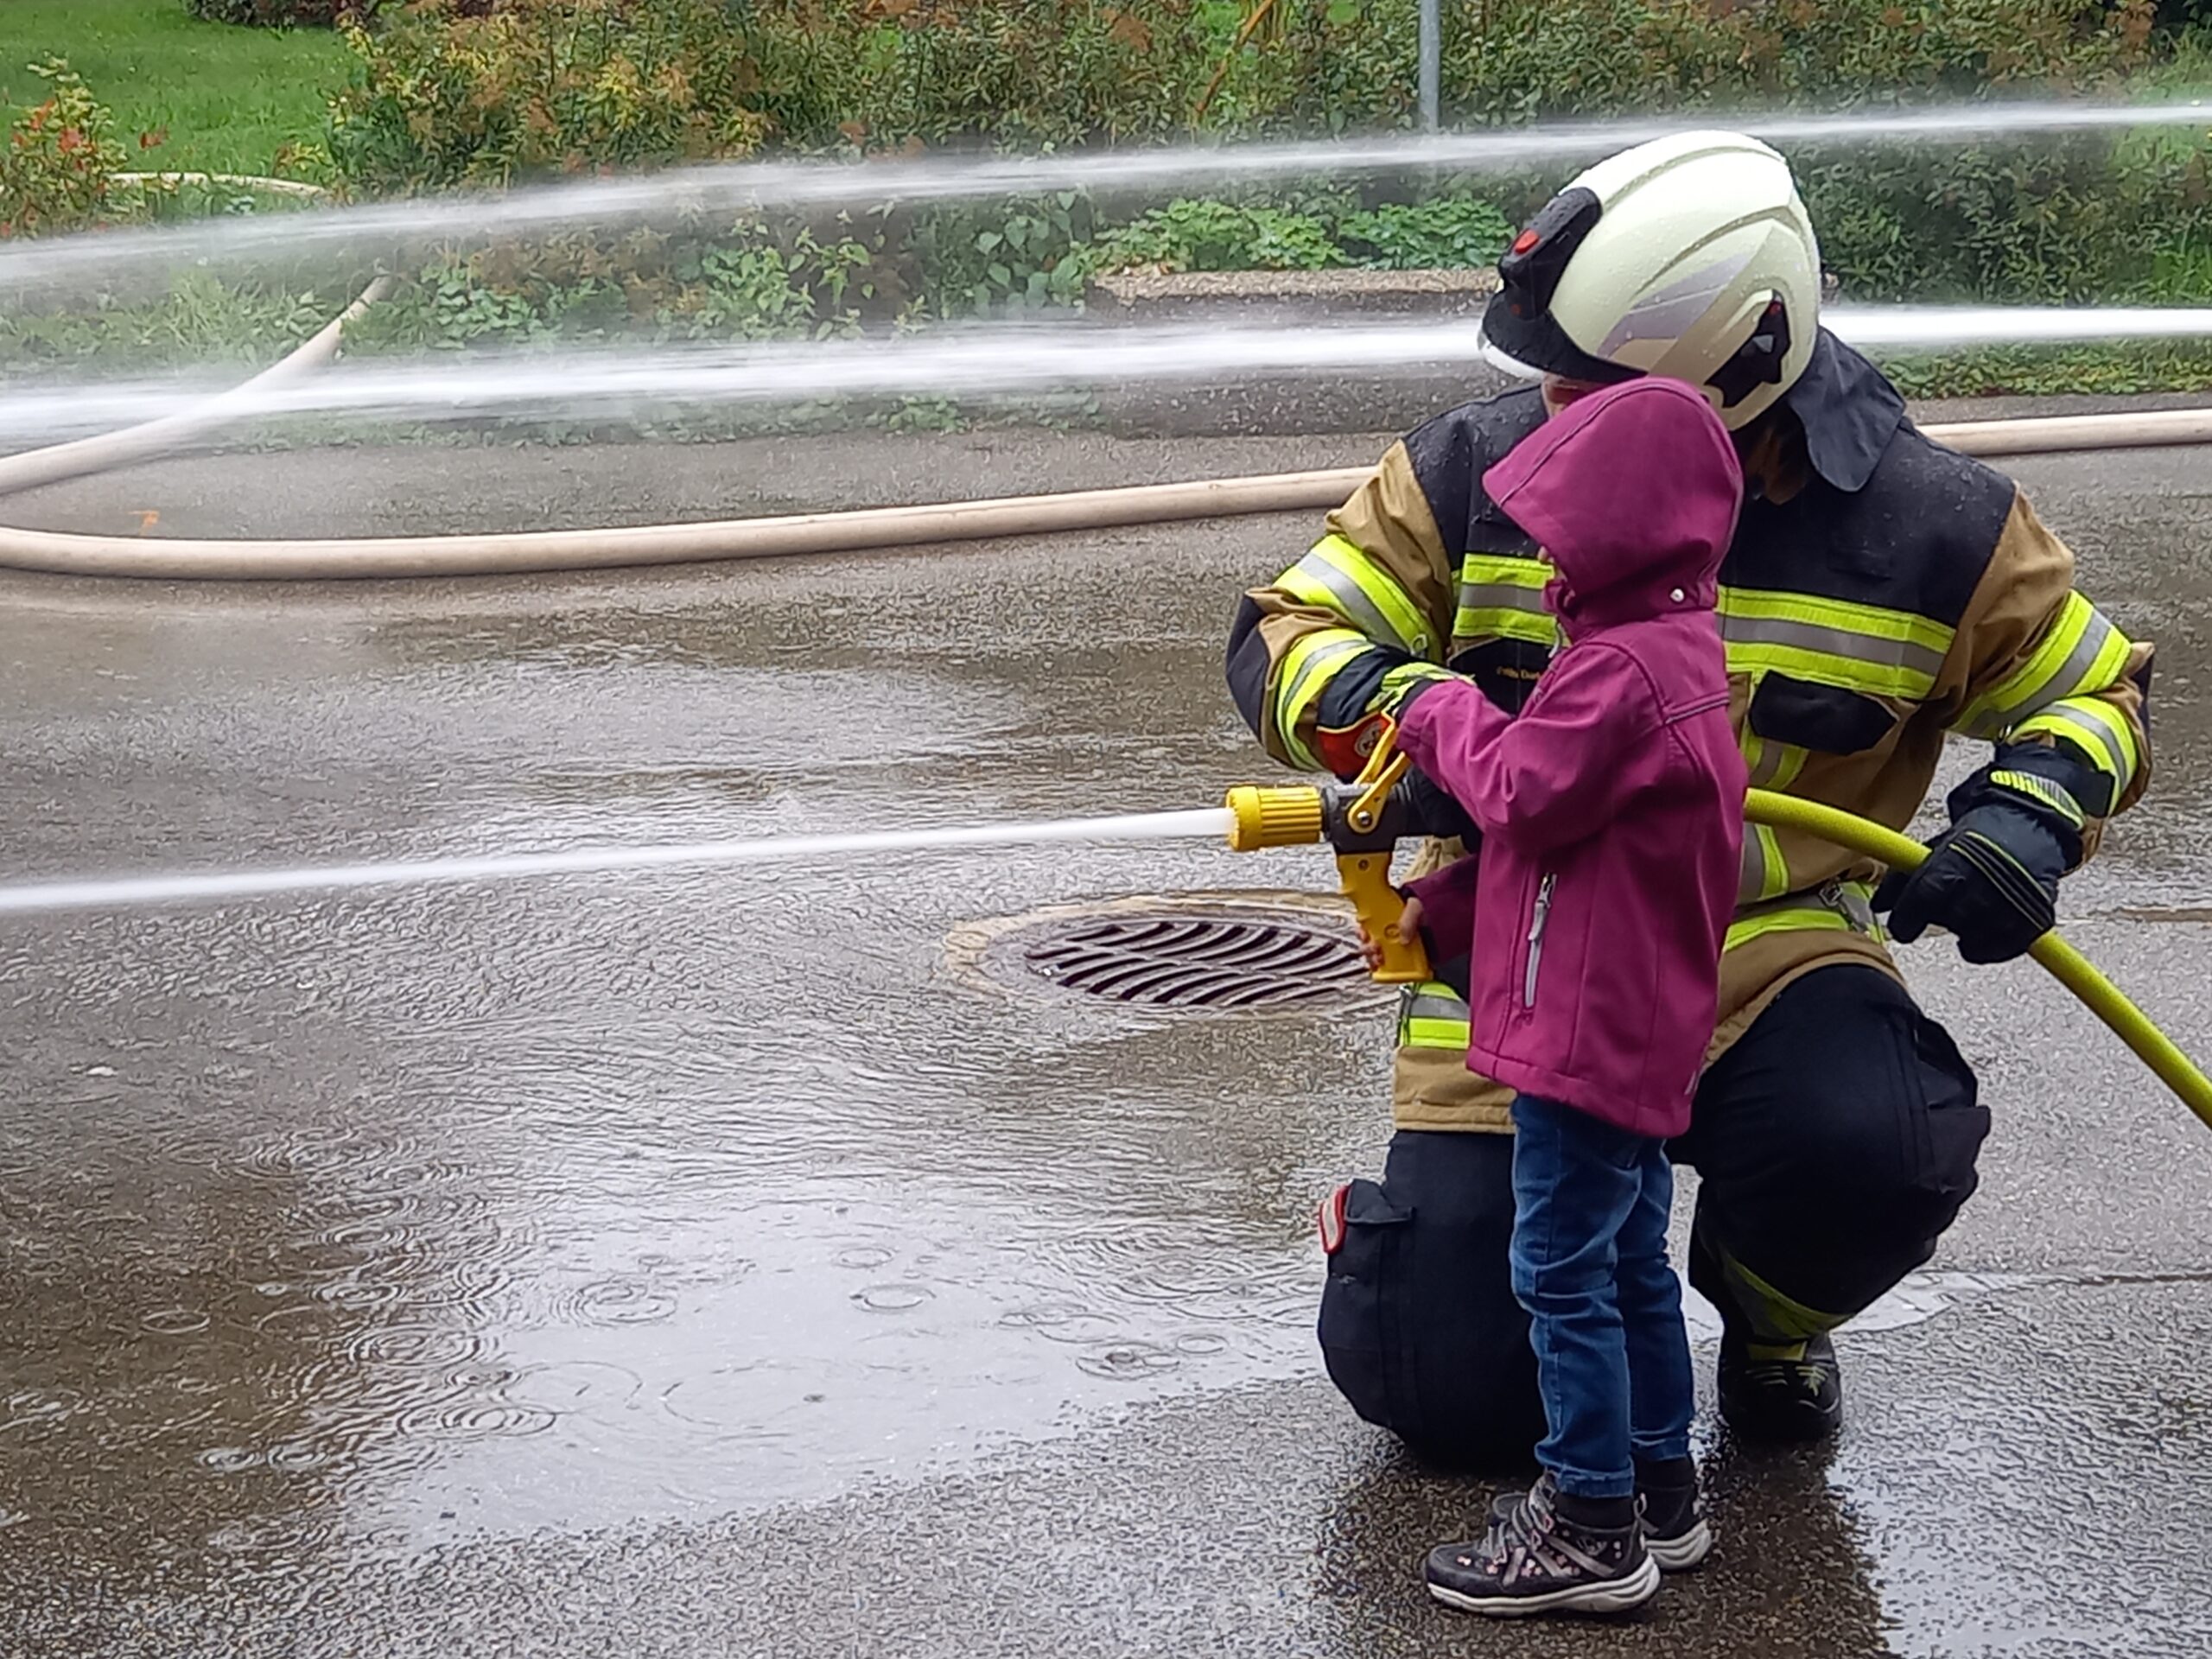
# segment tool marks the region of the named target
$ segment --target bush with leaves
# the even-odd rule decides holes
[[[1387,203],[1345,216],[1336,232],[1357,264],[1390,270],[1468,268],[1491,264],[1498,257],[1512,233],[1512,226],[1496,205],[1468,195],[1447,195],[1410,203]]]
[[[62,59],[32,66],[32,72],[47,83],[48,96],[15,120],[0,150],[0,237],[27,236],[79,228],[111,219],[137,202],[135,192],[119,194],[111,175],[126,165],[126,150],[115,136],[113,117]]]
[[[375,10],[378,0],[183,0],[190,15],[206,21],[238,25],[265,27],[329,27],[341,23],[366,22]]]
[[[1202,199],[1177,199],[1108,232],[1100,241],[1093,263],[1103,270],[1151,267],[1173,271],[1320,269],[1349,263],[1321,215],[1263,204]]]
[[[1064,0],[755,0],[743,21],[760,72],[757,105],[782,143],[810,149],[845,144],[868,150],[977,143],[1024,149],[1156,140],[1184,131],[1239,9],[1197,0],[1117,0],[1116,3],[1066,4]]]
[[[758,147],[765,125],[747,101],[758,81],[738,8],[726,0],[507,0],[488,10],[471,0],[414,0],[381,13],[375,28],[346,30],[358,60],[349,85],[333,98],[327,143],[333,163],[350,188],[368,194],[399,194],[464,184],[504,184],[534,175],[745,156]]]
[[[1557,115],[1782,102],[1853,104],[1884,99],[1984,96],[1992,87],[2079,86],[2151,63],[2151,0],[1767,0],[1758,4],[1727,4],[1717,0],[1478,0],[1446,48],[1446,99],[1465,118],[1491,123]]]

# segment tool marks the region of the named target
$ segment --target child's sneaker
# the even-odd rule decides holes
[[[1428,1556],[1424,1575],[1432,1596],[1450,1606],[1492,1616],[1513,1617],[1556,1611],[1619,1612],[1637,1607],[1654,1595],[1660,1585],[1660,1567],[1645,1548],[1640,1524],[1634,1520],[1619,1529],[1587,1526],[1558,1514],[1554,1481],[1548,1472],[1529,1492],[1517,1497],[1482,1541],[1439,1546]]]
[[[1646,1551],[1662,1572],[1683,1572],[1700,1566],[1710,1553],[1713,1539],[1699,1493],[1694,1464],[1688,1458],[1661,1464],[1638,1464],[1637,1471],[1638,1503]]]
[[[1703,1564],[1714,1541],[1698,1490],[1694,1464],[1686,1458],[1676,1463],[1637,1465],[1637,1492],[1646,1551],[1663,1573],[1689,1571]],[[1525,1495],[1509,1491],[1494,1498],[1487,1518],[1493,1531],[1503,1524]]]

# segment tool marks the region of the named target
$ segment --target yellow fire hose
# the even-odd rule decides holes
[[[2141,1010],[2056,931],[2043,934],[2028,953],[2102,1020],[2199,1119],[2212,1128],[2212,1082]],[[1928,857],[1928,849],[1910,837],[1832,806],[1753,788],[1746,794],[1745,817],[1751,822],[1802,831],[1898,869],[1914,868]]]
[[[1408,828],[1402,784],[1408,771],[1407,757],[1395,750],[1395,728],[1387,728],[1376,741],[1358,779],[1345,785],[1239,787],[1228,791],[1229,843],[1236,851],[1329,842],[1337,852],[1342,885],[1366,936],[1380,950],[1372,976],[1383,983],[1416,983],[1430,976],[1421,938],[1399,939],[1396,929],[1405,905],[1389,877],[1392,848]],[[2028,952],[2122,1039],[2202,1122],[2212,1128],[2212,1082],[2149,1018],[2055,930],[2040,937]],[[1748,822],[1801,831],[1898,870],[1915,868],[1929,856],[1928,849],[1904,835],[1830,805],[1753,788],[1747,792],[1745,814]]]

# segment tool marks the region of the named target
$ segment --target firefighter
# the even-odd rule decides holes
[[[1751,1439],[1818,1440],[1840,1423],[1842,1389],[1831,1332],[1925,1262],[1972,1191],[1989,1115],[1957,1047],[1910,996],[1884,944],[1945,928],[1969,962],[2010,960],[2052,924],[2057,882],[2094,850],[2106,820],[2139,798],[2150,770],[2144,707],[2152,658],[2073,588],[2073,557],[2006,477],[1917,433],[1893,386],[1817,322],[1821,269],[1814,232],[1783,159],[1750,137],[1707,132],[1662,138],[1600,162],[1552,200],[1510,245],[1483,325],[1487,355],[1534,385],[1442,414],[1395,443],[1299,563],[1242,601],[1226,654],[1232,697],[1268,753],[1294,766],[1352,775],[1381,719],[1424,680],[1457,675],[1516,713],[1555,645],[1538,550],[1481,492],[1481,475],[1541,421],[1591,388],[1656,373],[1701,389],[1735,436],[1748,499],[1723,570],[1719,604],[1734,721],[1754,785],[1826,801],[1901,830],[1923,804],[1951,734],[1994,747],[1946,798],[1949,824],[1919,871],[1872,886],[1879,870],[1812,837],[1750,825],[1723,964],[1719,1021],[1688,1133],[1669,1152],[1700,1172],[1688,1276],[1723,1316],[1718,1391],[1726,1421]],[[1448,1464],[1522,1459],[1542,1430],[1525,1322],[1508,1284],[1510,1092],[1467,1070],[1467,1007],[1444,980],[1409,988],[1398,1011],[1392,1136],[1382,1181],[1353,1180],[1322,1206],[1328,1269],[1319,1331],[1330,1375],[1359,1414]],[[1463,855],[1462,823],[1439,817],[1421,868]]]

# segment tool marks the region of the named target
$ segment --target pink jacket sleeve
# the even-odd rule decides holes
[[[1484,831],[1538,852],[1584,839],[1615,816],[1625,794],[1628,755],[1658,726],[1658,704],[1644,676],[1630,658],[1609,645],[1591,642],[1569,651],[1551,664],[1522,715],[1507,716],[1471,681],[1438,681],[1407,709],[1400,727],[1400,745],[1419,768],[1465,808]]]

